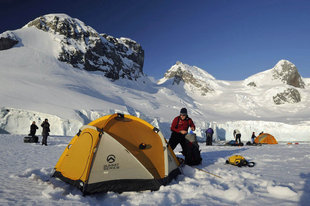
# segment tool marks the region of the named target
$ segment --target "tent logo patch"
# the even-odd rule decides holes
[[[116,158],[115,159],[115,155],[111,154],[109,156],[108,154],[106,161],[107,159],[107,162],[111,164],[114,163]]]
[[[119,167],[119,163],[115,163],[116,159],[115,155],[111,154],[109,155],[108,155],[106,159],[109,164],[105,164],[103,169],[106,170],[110,170],[117,169],[121,168]]]

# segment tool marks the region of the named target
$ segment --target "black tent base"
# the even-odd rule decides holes
[[[128,179],[116,180],[106,181],[90,184],[84,184],[82,181],[78,180],[72,180],[63,176],[60,172],[56,171],[53,175],[53,177],[57,177],[63,181],[73,185],[79,188],[83,193],[83,195],[88,195],[101,192],[105,193],[110,191],[120,193],[128,191],[142,191],[149,190],[154,191],[159,190],[160,186],[163,185],[167,185],[172,179],[176,178],[177,175],[181,174],[180,169],[178,168],[170,172],[169,176],[161,179],[148,179],[144,180],[140,179]]]

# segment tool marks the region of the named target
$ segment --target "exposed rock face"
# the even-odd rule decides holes
[[[130,39],[124,38],[119,39],[105,34],[100,34],[93,29],[77,19],[72,18],[64,14],[58,14],[52,15],[41,16],[25,25],[29,27],[34,26],[41,30],[55,34],[55,38],[60,38],[61,50],[58,59],[61,61],[69,63],[74,67],[84,69],[90,71],[102,71],[106,77],[116,80],[120,78],[136,79],[139,77],[144,75],[143,72],[144,52],[141,45]]]
[[[284,91],[280,93],[279,93],[275,96],[273,96],[273,99],[274,103],[278,105],[288,103],[297,103],[301,101],[301,96],[297,89],[293,88],[289,88]]]
[[[255,82],[251,82],[247,84],[247,86],[256,87],[257,85],[256,86]]]
[[[295,65],[292,63],[286,60],[282,60],[277,63],[277,65],[272,69],[273,73],[273,78],[276,79],[280,79],[283,83],[296,87],[301,88],[305,88],[305,84],[300,75]]]
[[[207,80],[212,76],[196,67],[191,67],[187,65],[180,62],[178,62],[165,73],[164,78],[167,79],[172,79],[173,77],[173,84],[179,85],[181,81],[182,82],[193,86],[197,89],[202,91],[201,95],[205,95],[210,92],[214,91],[214,90],[207,82]],[[203,81],[196,75],[200,72],[200,77],[205,76],[205,81]],[[194,70],[198,70],[198,72],[196,71]]]
[[[0,50],[6,50],[11,48],[17,44],[19,42],[14,34],[15,33],[9,32],[5,32],[0,35]]]

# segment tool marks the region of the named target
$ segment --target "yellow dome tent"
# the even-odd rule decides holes
[[[267,144],[278,144],[277,140],[274,138],[275,137],[267,133],[263,133],[261,134],[254,139],[255,144],[256,143]]]
[[[180,173],[178,160],[160,131],[145,121],[130,115],[115,114],[102,117],[82,127],[77,134],[70,142],[57,162],[53,176],[58,178],[79,188],[85,194],[113,191],[116,192],[150,190],[158,190],[161,185],[166,185]]]

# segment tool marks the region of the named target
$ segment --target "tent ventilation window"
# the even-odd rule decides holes
[[[153,130],[155,133],[159,133],[160,130],[158,128],[154,127]]]
[[[128,122],[133,121],[131,119],[127,118],[124,117],[124,114],[118,113],[117,112],[117,117],[113,118],[118,121]]]

